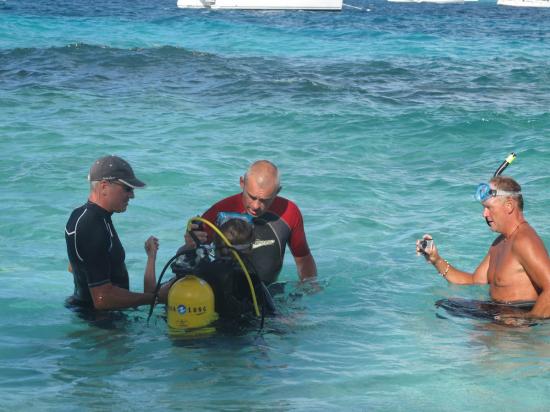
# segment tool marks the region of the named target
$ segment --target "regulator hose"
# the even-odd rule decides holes
[[[193,252],[195,252],[194,248],[189,250],[185,250],[178,253],[168,260],[161,272],[159,276],[155,290],[153,294],[153,298],[150,307],[147,322],[148,323],[152,315],[153,311],[158,295],[161,285],[161,281],[164,274],[169,265],[180,256]]]

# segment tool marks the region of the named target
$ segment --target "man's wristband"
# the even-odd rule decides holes
[[[444,271],[445,272],[439,272],[442,276],[442,277],[446,278],[446,277],[448,273],[450,268],[450,263],[449,265],[448,261],[444,260],[445,264],[446,262],[446,267]]]
[[[446,277],[449,271],[450,267],[450,265],[447,260],[440,258],[438,258],[433,264],[434,266],[441,276]],[[438,269],[437,266],[440,261],[442,261],[446,263],[446,266],[444,271],[443,272]]]

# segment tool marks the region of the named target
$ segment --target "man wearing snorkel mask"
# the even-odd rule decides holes
[[[448,282],[456,284],[489,284],[492,301],[503,303],[518,304],[529,302],[534,306],[527,312],[499,316],[505,323],[514,324],[515,318],[550,318],[550,260],[543,241],[525,219],[523,213],[523,199],[520,185],[512,178],[505,176],[495,176],[488,183],[479,185],[475,197],[483,205],[483,216],[491,230],[500,234],[492,243],[487,254],[473,273],[464,272],[452,266],[440,256],[431,235],[424,235],[423,239],[416,242],[417,253],[422,254]]]
[[[240,184],[242,192],[221,200],[205,212],[202,217],[218,225],[222,223],[219,218],[225,215],[239,215],[253,223],[256,241],[254,242],[251,260],[261,280],[268,285],[276,281],[282,267],[286,245],[288,244],[295,261],[300,281],[316,277],[317,273],[316,263],[310,251],[305,234],[302,216],[298,207],[294,202],[279,196],[281,188],[278,168],[272,163],[266,160],[260,160],[253,163],[240,179]],[[207,227],[205,232],[195,224],[193,234],[200,243],[206,243],[212,240],[212,233]],[[187,247],[196,247],[195,242],[190,234],[186,232],[185,239]]]

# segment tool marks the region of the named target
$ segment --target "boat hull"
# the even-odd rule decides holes
[[[388,2],[399,3],[426,3],[445,4],[463,4],[468,1],[473,1],[471,0],[388,0]]]
[[[342,9],[342,4],[343,0],[178,0],[176,5],[180,8],[199,8],[222,9],[237,9],[260,10],[333,10],[338,11]]]
[[[550,8],[550,1],[546,0],[498,0],[497,5],[507,6],[514,7],[529,7]]]

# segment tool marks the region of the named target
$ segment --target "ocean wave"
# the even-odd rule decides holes
[[[289,58],[242,56],[228,56],[171,46],[125,49],[82,43],[76,43],[60,47],[38,48],[18,48],[0,51],[0,88],[10,91],[33,88],[42,92],[76,89],[99,95],[133,96],[147,90],[213,107],[222,97],[226,104],[255,100],[262,102],[258,109],[277,107],[282,97],[292,104],[307,104],[313,99],[325,106],[368,105],[378,110],[383,107],[456,106],[470,106],[477,103],[488,104],[500,109],[525,107],[540,113],[550,106],[550,65],[531,57],[497,58],[491,60],[438,57],[402,57],[390,60],[368,59],[338,62],[307,57]]]

